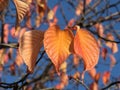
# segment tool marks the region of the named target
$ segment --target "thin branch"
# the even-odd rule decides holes
[[[3,48],[18,48],[19,44],[17,43],[0,43],[0,47]]]
[[[90,90],[88,86],[82,81],[80,81],[80,80],[75,78],[71,76],[69,76],[69,78],[74,80],[85,87],[87,90]]]
[[[94,21],[90,21],[88,24],[83,24],[83,27],[90,27],[96,24],[96,23],[100,23],[110,20],[114,19],[114,20],[119,18],[113,18],[120,15],[120,12],[115,12],[117,13],[114,13],[109,16],[103,17],[104,18],[99,18],[99,19]],[[79,25],[79,24],[78,23],[78,25]]]
[[[96,32],[93,31],[89,29],[90,32],[96,35],[101,39],[105,41],[116,43],[120,43],[120,41],[110,40],[106,38],[102,37]]]
[[[113,82],[111,83],[107,86],[101,89],[101,90],[105,90],[114,85],[119,84],[120,84],[120,81],[115,81],[117,82]]]
[[[52,65],[51,61],[46,67],[46,68],[40,76],[28,82],[27,81],[20,86],[19,89],[23,88],[24,86],[29,85],[42,79],[43,78],[45,78],[46,74],[49,74],[47,73]]]
[[[5,88],[13,88],[17,85],[15,84],[18,84],[25,81],[30,74],[31,73],[28,73],[25,75],[19,80],[13,83],[8,83],[0,82],[0,87]],[[39,64],[38,63],[42,58],[45,52],[46,51],[43,51],[40,57],[37,61],[35,65]]]

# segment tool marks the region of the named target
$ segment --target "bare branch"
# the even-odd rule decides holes
[[[119,84],[120,84],[120,81],[115,81],[117,82],[113,82],[111,83],[107,86],[101,89],[101,90],[105,90],[109,88],[114,85]]]

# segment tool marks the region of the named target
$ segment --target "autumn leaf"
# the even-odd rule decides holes
[[[0,0],[0,11],[2,11],[8,6],[9,0]]]
[[[93,68],[98,62],[99,56],[99,47],[97,42],[93,35],[88,31],[83,29],[79,29],[78,27],[74,40],[74,47],[75,53],[82,57],[85,65],[84,66],[85,70],[89,70]]]
[[[15,64],[19,66],[19,67],[24,63],[22,58],[19,53],[18,51],[15,61]]]
[[[105,86],[109,81],[110,77],[110,72],[109,71],[105,71],[103,74],[102,79]]]
[[[57,72],[59,72],[59,68],[61,64],[65,61],[70,54],[69,48],[71,43],[73,39],[73,35],[71,31],[67,29],[63,30],[59,30],[61,29],[57,26],[52,26],[45,32],[44,39],[44,47],[47,54],[53,63],[55,67]]]
[[[107,56],[108,52],[107,48],[102,48],[101,53],[101,57],[105,60]]]
[[[118,47],[116,43],[114,42],[107,41],[106,43],[106,47],[107,45],[112,51],[114,53],[118,52]],[[110,40],[114,41],[114,36],[110,33],[108,33],[106,37],[109,41]]]
[[[23,19],[29,9],[29,8],[28,4],[20,0],[13,0],[14,3],[16,7],[16,12],[17,16],[16,23],[16,29],[18,24],[19,26],[19,24]]]
[[[102,24],[98,23],[94,25],[96,26],[95,27],[97,31],[97,32],[99,35],[99,36],[103,37],[104,35],[104,28]]]
[[[44,33],[40,31],[36,30],[31,30],[33,31],[28,31],[24,33],[24,35],[20,38],[19,45],[19,50],[20,54],[22,57],[25,63],[28,67],[28,70],[31,72],[33,72],[35,65],[36,61],[39,51],[42,46],[43,42],[43,39]]]

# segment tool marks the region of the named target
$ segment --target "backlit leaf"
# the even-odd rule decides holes
[[[105,85],[109,82],[110,76],[110,72],[109,71],[105,71],[103,74],[102,78],[103,82]]]
[[[71,43],[73,39],[73,35],[71,31],[67,29],[63,30],[59,30],[61,29],[57,26],[52,26],[45,32],[44,39],[44,47],[46,51],[47,54],[53,63],[55,67],[57,72],[59,71],[59,68],[61,64],[65,61],[70,54],[69,48]]]
[[[24,35],[20,38],[19,45],[19,50],[20,54],[22,57],[25,63],[28,67],[28,70],[31,72],[33,72],[37,57],[41,47],[42,47],[43,41],[43,39],[44,33],[40,31],[36,30],[31,30],[33,31],[28,31],[24,33]]]
[[[16,11],[17,17],[16,22],[16,26],[21,22],[29,9],[29,8],[28,4],[20,0],[13,0],[14,3],[16,7]]]
[[[74,40],[74,47],[75,53],[82,57],[85,65],[84,66],[85,70],[89,70],[95,66],[98,62],[99,56],[99,47],[97,42],[93,35],[88,31],[83,29],[77,29],[77,30]]]
[[[112,51],[114,53],[118,52],[118,48],[117,44],[113,42],[107,41],[106,43],[106,47],[107,45]],[[114,36],[110,33],[108,33],[106,37],[109,41],[110,40],[114,41]]]

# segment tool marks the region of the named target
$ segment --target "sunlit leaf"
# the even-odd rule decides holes
[[[20,0],[13,0],[14,3],[16,7],[16,12],[17,16],[16,23],[16,28],[17,26],[23,19],[29,9],[29,8],[28,4]]]
[[[74,47],[75,53],[82,57],[84,62],[84,66],[85,70],[89,70],[95,66],[98,62],[99,56],[99,47],[97,42],[93,35],[88,31],[83,29],[77,29],[77,30],[74,40]]]
[[[84,6],[83,1],[80,1],[76,8],[76,15],[78,15],[78,16],[83,12]],[[85,6],[86,4],[86,6],[90,4],[91,0],[86,0]]]
[[[73,76],[74,79],[80,79],[80,72],[76,71],[78,72],[75,72],[75,74]]]
[[[95,25],[95,29],[96,28],[98,34],[102,37],[104,36],[104,28],[102,24],[98,23]]]
[[[22,57],[24,61],[28,67],[28,70],[31,72],[33,72],[35,65],[37,57],[41,47],[42,47],[43,41],[43,39],[44,33],[40,31],[36,30],[31,30],[33,31],[28,31],[24,33],[24,35],[20,38],[19,45],[19,50],[20,54]]]
[[[57,72],[59,71],[59,68],[61,64],[65,61],[70,54],[69,48],[71,43],[73,39],[73,35],[71,31],[67,29],[65,30],[59,30],[61,29],[57,26],[52,26],[45,32],[44,39],[44,47],[47,54],[53,63],[55,67]]]
[[[98,84],[95,82],[93,82],[90,86],[90,90],[98,90]]]
[[[67,72],[67,62],[63,62],[60,66],[60,71],[61,71],[65,73]]]
[[[62,73],[62,75],[60,77],[60,82],[57,86],[56,84],[56,89],[63,89],[68,83],[68,79],[69,81],[68,75],[66,73]]]
[[[18,52],[15,60],[15,62],[19,67],[24,63],[22,58]]]
[[[112,51],[114,53],[118,52],[118,47],[116,43],[114,42],[107,41],[106,43],[106,47],[107,45]],[[110,33],[108,33],[106,37],[109,41],[110,40],[114,41],[114,36]]]
[[[103,74],[102,78],[103,82],[105,85],[109,82],[110,76],[110,72],[109,71],[105,71]]]
[[[80,57],[78,55],[74,54],[73,55],[73,63],[76,68],[78,66],[80,61]]]
[[[88,71],[88,72],[93,79],[95,78],[96,73],[96,69],[94,68]]]

